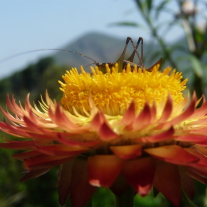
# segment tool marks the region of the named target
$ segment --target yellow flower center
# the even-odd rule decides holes
[[[182,91],[186,88],[187,79],[181,82],[182,74],[173,70],[169,76],[171,69],[169,66],[162,72],[158,71],[160,65],[156,65],[151,72],[135,67],[132,70],[129,64],[127,68],[121,72],[118,72],[118,65],[116,65],[110,69],[106,64],[106,72],[104,75],[96,66],[95,68],[91,67],[91,74],[84,71],[82,66],[80,75],[75,67],[67,72],[63,77],[65,83],[59,82],[61,86],[60,90],[63,92],[63,96],[61,100],[61,105],[67,110],[74,114],[74,110],[81,114],[85,114],[84,110],[90,113],[91,109],[89,103],[89,97],[91,96],[93,101],[98,109],[109,115],[122,115],[129,106],[133,99],[135,103],[137,111],[141,110],[147,101],[151,106],[154,101],[159,104],[166,100],[169,93],[172,97],[174,106],[181,102],[184,99]]]

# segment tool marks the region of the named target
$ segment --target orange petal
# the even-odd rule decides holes
[[[207,136],[203,135],[193,134],[188,134],[190,135],[178,136],[173,138],[180,141],[188,142],[192,142],[198,144],[207,144]]]
[[[199,152],[201,154],[205,156],[207,156],[207,148],[199,145],[193,145],[193,147],[192,148]]]
[[[153,182],[156,165],[154,159],[150,157],[144,157],[146,158],[142,158],[135,160],[131,160],[126,162],[123,168],[122,173],[124,177],[135,190],[142,196],[147,196],[150,191],[152,187],[152,182]]]
[[[7,105],[13,113],[19,116],[23,115],[22,114],[21,112],[22,110],[16,103],[13,95],[12,94],[12,99],[11,101],[9,95],[7,95],[6,100]]]
[[[4,131],[4,132],[15,136],[15,135],[19,137],[29,137],[29,136],[25,130],[25,128],[21,130],[21,128],[19,127],[13,126],[9,124],[6,122],[0,122],[0,126],[2,131]]]
[[[195,110],[196,97],[194,95],[193,97],[190,104],[189,105],[185,111],[181,114],[170,121],[167,122],[159,125],[156,128],[160,129],[158,128],[169,128],[169,127],[179,123],[189,118],[191,117],[189,116],[192,116]]]
[[[161,123],[167,121],[170,116],[172,112],[173,106],[172,99],[170,95],[169,94],[164,108],[163,111],[162,115],[158,121],[158,123]]]
[[[138,116],[134,121],[132,127],[133,125],[133,130],[140,130],[148,126],[150,122],[151,118],[151,110],[148,104],[149,103],[146,103],[143,109]]]
[[[174,130],[172,126],[171,128],[166,131],[163,132],[159,134],[147,137],[138,138],[135,140],[145,143],[149,142],[150,143],[154,143],[162,141],[169,139],[171,139],[173,134],[174,134]]]
[[[109,187],[113,184],[120,172],[123,166],[124,162],[124,161],[117,156],[115,155],[96,155],[94,156],[90,156],[88,159],[88,169],[89,181],[91,185],[99,187]]]
[[[77,147],[75,148],[67,146],[60,144],[55,144],[57,145],[43,146],[35,145],[34,148],[38,151],[39,151],[44,154],[52,155],[63,156],[69,156],[79,154],[88,150],[87,148]]]
[[[201,107],[196,109],[193,115],[192,114],[192,118],[202,116],[206,114],[207,114],[207,101],[203,101],[203,103]]]
[[[68,137],[64,137],[61,133],[58,133],[57,138],[60,143],[73,147],[92,147],[97,145],[101,142],[99,141],[78,141],[70,139],[70,137],[66,138]]]
[[[136,114],[135,108],[135,104],[133,100],[132,102],[127,110],[124,114],[122,120],[120,121],[120,125],[128,126],[129,125],[134,121]]]
[[[41,168],[43,169],[32,170],[27,173],[20,181],[23,182],[30,179],[39,177],[40,176],[46,173],[51,169],[49,168]]]
[[[48,113],[50,117],[55,124],[63,129],[72,133],[76,133],[85,132],[87,128],[78,126],[77,125],[73,123],[65,113],[63,109],[62,109],[60,105],[56,105],[54,114],[52,110],[52,109],[49,108]]]
[[[105,118],[103,113],[102,112],[98,112],[94,117],[91,122],[91,127],[96,131],[98,131],[104,122],[106,122],[106,118]]]
[[[90,185],[88,181],[87,166],[87,161],[83,159],[76,159],[74,163],[72,174],[71,183],[71,187],[70,185],[71,190],[70,195],[71,203],[73,207],[83,207],[93,194],[95,192],[96,188],[96,187]]]
[[[142,145],[125,145],[123,146],[111,146],[110,149],[118,156],[123,159],[133,159],[139,157],[142,153]]]
[[[151,107],[151,121],[149,122],[154,123],[156,119],[157,110],[156,112],[156,104],[154,101],[153,104]]]
[[[33,131],[38,132],[43,134],[46,133],[44,129],[40,127],[29,118],[25,116],[23,118],[25,123],[30,130],[31,131]]]
[[[167,145],[169,146],[164,146],[155,148],[145,149],[144,151],[151,155],[152,156],[158,159],[163,160],[163,161],[172,163],[180,165],[187,165],[190,163],[195,162],[199,160],[199,158],[191,154],[186,151],[181,147],[177,145]]]
[[[166,163],[161,163],[157,164],[154,180],[154,182],[153,182],[156,188],[169,200],[175,205],[173,206],[179,207],[181,202],[182,193],[181,192],[181,187],[180,178],[178,170],[178,167],[175,165],[170,164]]]
[[[108,141],[116,139],[120,136],[118,135],[114,132],[113,131],[106,123],[103,123],[98,133],[99,133],[99,135],[100,139],[104,141]]]
[[[200,167],[207,168],[207,157],[205,156],[204,156],[195,150],[196,149],[190,148],[186,148],[185,150],[191,154],[199,158],[199,160],[195,163],[190,164],[190,166],[195,167]]]

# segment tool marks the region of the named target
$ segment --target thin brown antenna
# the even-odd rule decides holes
[[[135,52],[139,46],[140,42],[142,41],[141,56],[141,63],[143,63],[143,38],[141,37],[139,37],[137,42],[136,46],[131,55],[127,60],[128,61],[133,62],[135,54]]]
[[[16,54],[10,56],[0,60],[0,63],[2,63],[10,59],[26,54],[31,53],[43,51],[50,51],[48,50],[55,51],[61,51],[71,53],[77,54],[84,57],[89,59],[93,61],[95,65],[96,64],[98,63],[93,59],[87,56],[77,52],[67,50],[61,49],[39,49],[37,50],[32,50],[23,52]]]
[[[134,47],[134,51],[132,51],[136,53],[139,60],[142,68],[144,68],[143,59],[143,38],[141,37],[140,36],[137,43],[137,47],[135,47],[133,40],[129,37],[128,36],[129,40],[129,42],[130,40],[133,47]],[[139,54],[140,53],[138,53],[136,48],[137,48],[141,40],[142,44],[141,47],[142,45],[141,52],[141,58]]]

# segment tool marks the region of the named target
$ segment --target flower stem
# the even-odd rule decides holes
[[[131,188],[130,188],[121,196],[117,196],[116,199],[116,207],[127,207],[125,206],[129,207],[133,207],[134,195],[134,190]]]

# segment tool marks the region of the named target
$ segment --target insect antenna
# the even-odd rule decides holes
[[[130,41],[131,43],[134,48],[134,50],[132,54],[129,58],[132,57],[131,63],[132,62],[133,62],[134,55],[136,54],[140,62],[142,68],[144,68],[143,59],[143,38],[141,37],[140,36],[137,42],[137,45],[135,46],[133,41],[130,37]],[[141,58],[137,50],[138,47],[140,42],[141,42]]]
[[[32,50],[23,52],[16,54],[10,56],[0,60],[0,63],[2,63],[10,59],[26,54],[31,53],[43,51],[50,51],[48,50],[55,51],[61,51],[65,52],[72,53],[76,54],[89,59],[93,61],[94,63],[92,64],[97,64],[97,62],[93,59],[87,56],[77,52],[67,50],[61,49],[39,49],[35,50]]]
[[[128,61],[133,62],[134,57],[136,52],[135,52],[137,49],[141,41],[141,65],[143,65],[143,38],[141,37],[139,37],[135,48],[134,49],[134,50],[131,55],[127,60]]]
[[[131,37],[127,37],[125,46],[123,51],[120,57],[116,62],[118,63],[118,71],[122,71],[123,66],[124,58],[128,44],[129,44],[129,40],[130,41],[134,49],[133,53],[131,55],[128,59],[127,61],[133,62],[134,57],[135,53],[137,55],[139,60],[141,64],[141,67],[144,68],[143,59],[143,38],[141,37],[140,36],[137,42],[136,46],[135,46]],[[140,42],[142,42],[141,54],[141,58],[138,52],[137,51],[138,45],[139,47]]]

